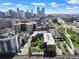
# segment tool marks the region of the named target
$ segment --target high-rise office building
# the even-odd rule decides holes
[[[18,7],[17,10],[18,14],[20,11]]]
[[[42,8],[41,11],[38,5],[37,10],[37,17],[44,17],[45,15],[45,8]]]
[[[45,8],[43,6],[42,11],[42,16],[45,16]]]
[[[32,9],[31,12],[31,17],[34,17],[34,14]]]
[[[32,18],[32,12],[34,11],[29,12],[28,9],[25,13],[25,15],[27,19]]]
[[[14,18],[15,16],[15,12],[12,10],[10,10],[8,11],[11,18]]]
[[[5,13],[6,16],[10,16],[9,12],[7,10]]]
[[[37,10],[37,17],[39,17],[40,10],[38,5]]]
[[[11,10],[6,11],[5,15],[7,16],[5,17],[11,18],[15,18],[16,14],[16,12],[10,9]]]
[[[17,13],[16,18],[20,18],[20,11],[18,7],[17,9]]]
[[[5,13],[1,11],[0,12],[0,18],[2,18],[6,17]]]
[[[20,18],[24,19],[25,17],[25,13],[22,9],[20,12]]]

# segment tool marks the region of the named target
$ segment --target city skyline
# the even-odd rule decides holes
[[[10,9],[17,11],[16,10],[16,8],[18,8],[25,11],[28,10],[34,9],[33,10],[35,14],[36,12],[37,6],[44,7],[46,12],[46,14],[79,14],[79,10],[78,12],[79,8],[79,0],[60,0],[62,1],[58,0],[46,0],[48,1],[42,0],[37,0],[39,1],[35,0],[19,0],[21,1],[17,0],[8,0],[10,1],[6,0],[0,0],[0,11],[6,11]]]

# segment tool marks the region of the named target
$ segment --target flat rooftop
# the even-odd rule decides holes
[[[45,43],[46,41],[47,45],[54,45],[55,43],[54,39],[52,35],[52,33],[48,33],[45,31],[36,31],[31,35],[33,36],[37,36],[35,35],[43,33],[44,41]]]
[[[19,23],[13,24],[15,25],[26,24],[27,25],[36,24],[36,22],[34,22],[22,23],[21,22]]]
[[[46,44],[49,45],[54,45],[55,43],[54,39],[51,33],[44,33],[44,42],[48,43]]]
[[[14,37],[14,33],[6,33],[2,34],[1,32],[0,36],[0,40],[10,40],[10,38]]]

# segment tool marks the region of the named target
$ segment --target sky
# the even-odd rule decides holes
[[[37,6],[40,6],[40,9],[42,7],[46,8],[45,9],[46,14],[79,14],[79,0],[0,0],[0,11],[6,11],[10,9],[17,11],[16,10],[16,8],[20,8],[18,9],[26,11],[29,10],[29,12],[32,8],[33,10],[36,14],[36,10]]]

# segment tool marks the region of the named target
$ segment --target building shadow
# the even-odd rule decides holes
[[[56,57],[56,52],[52,52],[54,53],[46,51],[44,53],[44,57]]]
[[[0,54],[0,59],[14,59],[12,58],[16,55],[14,54],[8,53],[10,54]]]

